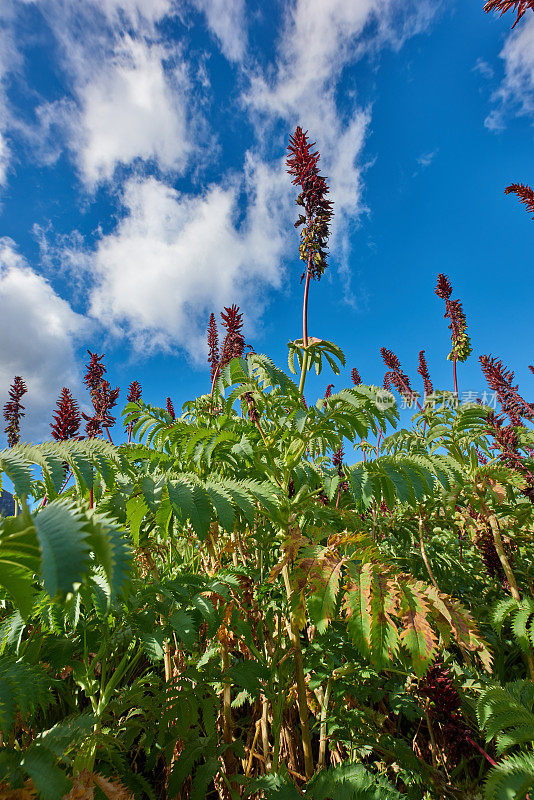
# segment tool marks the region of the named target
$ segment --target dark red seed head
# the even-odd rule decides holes
[[[491,356],[484,355],[479,358],[481,366],[489,386],[496,393],[502,409],[509,417],[513,425],[522,425],[522,417],[534,422],[534,409],[532,404],[526,402],[518,392],[518,384],[514,385],[514,372],[506,368],[501,361]]]
[[[304,226],[301,232],[300,257],[307,265],[307,270],[312,278],[319,279],[327,267],[326,254],[330,223],[333,213],[332,203],[327,197],[329,190],[326,179],[319,174],[318,164],[320,153],[311,149],[316,145],[308,140],[307,134],[299,125],[290,137],[286,163],[289,174],[293,177],[293,184],[302,187],[297,202],[303,208],[306,214],[301,214],[295,224],[296,227]]]
[[[402,396],[411,404],[418,397],[411,387],[409,377],[403,373],[399,359],[392,351],[382,347],[380,351],[385,364],[389,369],[384,378],[384,388],[389,391],[392,384]]]
[[[101,363],[104,356],[104,354],[99,356],[95,353],[88,351],[90,358],[89,364],[86,365],[86,373],[84,377],[84,382],[90,393],[99,388],[106,370],[105,366]]]
[[[9,447],[14,447],[20,440],[20,421],[25,415],[24,407],[20,401],[23,395],[28,391],[24,381],[21,376],[15,376],[14,380],[9,391],[9,400],[5,403],[3,411],[4,418],[8,424],[5,429]]]
[[[426,398],[427,397],[433,394],[433,386],[430,377],[426,360],[425,355],[425,351],[421,350],[419,354],[419,361],[418,372],[423,379],[425,394]]]
[[[242,333],[243,323],[243,316],[240,312],[238,306],[234,304],[230,307],[226,307],[221,314],[222,323],[227,332],[223,343],[221,357],[221,366],[223,366],[234,358],[238,358],[243,356],[245,345],[244,338]]]
[[[170,397],[167,397],[166,406],[168,412],[171,417],[172,420],[174,421],[176,417],[175,412],[172,401]]]
[[[53,438],[59,441],[63,441],[77,437],[81,421],[81,417],[78,405],[76,401],[68,389],[64,387],[57,402],[56,410],[53,415],[54,420],[51,424],[51,429]]]
[[[138,382],[134,380],[130,385],[128,389],[127,402],[137,403],[141,400],[142,390],[141,386]]]
[[[437,279],[437,285],[435,291],[436,295],[442,299],[445,300],[449,299],[452,293],[452,285],[451,285],[448,277],[440,272]]]
[[[351,372],[352,381],[355,386],[360,385],[362,382],[360,375],[357,369],[358,368],[353,368]]]
[[[211,375],[212,381],[218,368],[220,355],[219,352],[219,340],[216,322],[215,315],[211,312],[208,328],[208,361],[211,367]]]

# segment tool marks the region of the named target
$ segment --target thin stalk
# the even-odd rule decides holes
[[[497,766],[497,762],[473,740],[470,737],[466,736],[466,740],[485,757],[486,760],[493,766]]]
[[[231,687],[230,683],[223,674],[223,711],[222,715],[223,729],[223,741],[228,746],[225,751],[223,757],[225,766],[226,774],[229,777],[235,774],[236,770],[236,766],[234,754],[229,747],[233,741],[233,726],[231,704]],[[220,645],[222,670],[225,674],[230,666],[229,651],[227,642],[222,641]],[[229,787],[235,791],[238,787],[233,781]]]
[[[306,779],[311,779],[314,772],[314,767],[309,724],[309,713],[303,662],[303,655],[297,621],[294,614],[290,611],[289,624],[288,629],[292,646],[294,651],[295,669],[295,675],[297,686],[297,693],[300,723],[301,723],[302,742]],[[290,603],[292,592],[287,563],[282,570],[288,602]]]
[[[431,743],[431,748],[432,763],[435,770],[438,766],[437,755],[438,750],[435,736],[433,727],[429,713],[427,708],[425,708],[424,711]]]
[[[308,348],[308,337],[307,316],[308,308],[309,288],[311,276],[311,265],[312,253],[309,251],[307,266],[303,302],[303,344],[304,348]]]
[[[515,576],[505,552],[499,525],[497,518],[493,515],[489,515],[488,519],[492,532],[496,550],[510,587],[510,592],[513,598],[519,603],[521,602],[521,597]],[[532,681],[534,681],[534,659],[531,648],[525,653],[530,675]]]
[[[263,753],[266,760],[266,766],[268,773],[271,769],[270,748],[268,730],[268,710],[269,706],[268,699],[262,695],[262,716],[260,722],[260,726],[262,738],[262,743]]]
[[[248,760],[245,771],[245,775],[247,778],[249,774],[252,767],[253,760],[255,753],[256,744],[260,734],[261,728],[261,720],[256,721],[256,728],[253,741],[251,746]]]
[[[301,370],[301,375],[299,385],[299,392],[302,396],[303,394],[305,382],[308,366],[308,355],[307,350],[303,350],[303,360]]]
[[[422,517],[420,517],[419,522],[419,537],[421,554],[426,568],[431,581],[434,587],[438,591],[440,591],[439,586],[436,580],[431,567],[430,563],[428,559],[424,542],[424,538],[423,534],[424,530],[424,525]]]
[[[457,369],[457,359],[453,359],[453,368],[454,386],[454,390],[455,398],[458,399],[458,390]]]
[[[513,597],[517,602],[521,602],[521,598],[516,579],[505,552],[499,525],[495,515],[490,515],[488,519],[492,532],[496,550],[510,587],[510,591]]]
[[[318,768],[321,769],[325,767],[327,740],[327,726],[326,719],[332,684],[332,678],[329,676],[321,705],[320,724],[320,737],[318,761]]]
[[[308,311],[309,289],[311,277],[311,270],[312,252],[308,251],[308,256],[304,291],[302,316],[303,332],[302,338],[303,342],[303,360],[299,388],[299,394],[303,394],[308,364],[308,356],[307,352],[308,342],[308,326],[307,317]]]

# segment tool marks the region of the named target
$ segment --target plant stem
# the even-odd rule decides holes
[[[499,525],[495,515],[490,515],[488,519],[492,532],[497,553],[509,584],[512,596],[517,602],[521,602],[521,598],[516,579],[505,552]]]
[[[294,651],[295,669],[295,675],[297,686],[297,693],[300,723],[301,723],[302,743],[306,778],[309,780],[313,776],[314,768],[309,722],[309,714],[305,679],[304,675],[303,656],[298,626],[295,616],[290,610],[288,627],[291,643]],[[288,567],[287,563],[282,570],[288,602],[290,603],[292,592]]]
[[[262,743],[263,751],[266,762],[266,766],[268,773],[271,769],[271,764],[269,750],[270,752],[268,729],[268,699],[262,695],[262,716],[260,722],[262,738]]]
[[[303,302],[303,345],[306,349],[308,345],[308,337],[307,316],[308,306],[309,288],[311,276],[311,265],[312,253],[308,252],[308,257]]]
[[[261,720],[256,721],[256,728],[254,738],[251,746],[248,760],[245,771],[245,775],[247,778],[249,774],[252,767],[253,760],[255,753],[256,744],[259,737],[260,732],[261,728]]]
[[[453,366],[454,388],[454,393],[457,400],[458,398],[458,390],[457,369],[457,359],[453,359]]]
[[[303,350],[303,359],[301,371],[301,375],[299,385],[299,394],[303,395],[304,388],[307,371],[308,359],[308,355],[307,350]]]
[[[513,598],[520,604],[521,598],[516,579],[505,551],[498,521],[494,515],[490,515],[488,519],[492,532],[496,550],[510,587],[510,592]],[[526,657],[530,675],[532,681],[534,681],[534,658],[530,648],[526,653]]]
[[[440,592],[439,587],[434,575],[429,561],[427,555],[423,537],[424,525],[422,517],[420,517],[419,522],[419,537],[421,554],[426,568],[431,581],[435,589]]]
[[[303,394],[308,362],[308,356],[307,352],[308,342],[308,331],[307,316],[308,308],[309,290],[311,275],[311,264],[312,254],[310,250],[308,254],[303,302],[303,310],[302,314],[303,332],[302,338],[303,342],[303,360],[301,372],[301,376],[299,386],[299,394]]]
[[[326,722],[327,712],[331,690],[332,682],[332,678],[329,676],[327,683],[323,699],[321,704],[320,725],[320,737],[318,761],[318,768],[322,769],[325,765],[327,740],[327,726]]]

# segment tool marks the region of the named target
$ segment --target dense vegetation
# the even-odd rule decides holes
[[[119,393],[106,379],[103,357],[91,352],[85,379],[94,408],[81,435],[78,404],[64,387],[51,427],[53,441],[33,445],[20,442],[25,384],[17,375],[4,410],[10,447],[0,452],[0,470],[13,484],[18,513],[0,521],[0,799],[13,800],[74,798],[261,798],[333,800],[521,799],[534,790],[534,636],[534,406],[523,399],[511,373],[495,357],[480,356],[481,367],[500,409],[479,402],[459,404],[457,366],[471,356],[466,317],[446,275],[439,275],[435,294],[443,300],[451,334],[452,391],[434,391],[423,351],[418,360],[423,391],[417,393],[394,353],[384,348],[385,388],[364,385],[353,368],[349,387],[307,403],[304,393],[308,370],[328,368],[339,376],[346,358],[335,344],[308,336],[307,309],[310,286],[327,268],[327,242],[333,208],[315,151],[299,127],[289,141],[288,170],[298,188],[304,289],[302,338],[289,343],[289,375],[244,344],[240,309],[234,306],[222,312],[223,341],[213,314],[208,329],[210,376],[207,394],[187,402],[177,417],[170,397],[164,409],[144,404],[139,383],[131,384],[124,413],[125,444],[113,445],[110,434]],[[415,411],[410,427],[401,428],[393,388]],[[516,183],[509,188],[534,212],[534,191]],[[525,12],[531,3],[492,3],[492,8]],[[347,465],[343,448],[354,448],[360,461]]]

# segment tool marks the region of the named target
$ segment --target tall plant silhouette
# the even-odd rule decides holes
[[[325,177],[320,175],[318,165],[320,153],[311,149],[316,145],[308,140],[307,132],[303,131],[298,125],[290,139],[288,147],[289,154],[286,161],[288,172],[293,178],[293,185],[300,186],[301,191],[297,198],[296,203],[303,208],[304,213],[300,214],[294,227],[301,227],[300,258],[307,266],[301,278],[304,282],[302,321],[303,330],[302,341],[304,349],[300,389],[302,393],[308,364],[307,351],[309,342],[307,317],[308,311],[309,285],[312,279],[319,280],[327,267],[327,246],[333,209],[332,201],[328,200],[329,188]]]
[[[21,402],[21,398],[27,391],[26,385],[21,376],[16,376],[9,390],[9,400],[5,403],[3,411],[7,425],[5,429],[7,436],[9,448],[15,446],[20,440],[20,424],[21,420],[25,415],[24,407]]]
[[[471,353],[472,349],[470,339],[467,333],[467,323],[461,300],[451,300],[452,286],[448,277],[441,273],[438,276],[435,294],[445,301],[446,310],[444,316],[450,320],[449,327],[451,334],[451,340],[452,348],[447,358],[453,362],[454,393],[457,399],[458,397],[457,361],[465,362]]]

